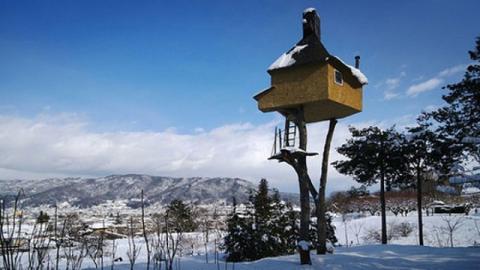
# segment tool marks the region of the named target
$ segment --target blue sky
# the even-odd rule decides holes
[[[340,122],[344,125],[374,123],[403,125],[410,123],[421,110],[441,105],[442,85],[461,79],[465,64],[470,63],[466,52],[473,47],[475,37],[479,35],[478,1],[424,1],[273,1],[0,1],[0,123],[5,138],[13,137],[16,141],[0,142],[0,177],[64,175],[99,175],[123,171],[112,165],[98,168],[94,165],[70,169],[61,169],[78,161],[74,153],[58,153],[58,141],[47,142],[37,139],[72,130],[85,135],[74,142],[99,149],[99,141],[87,142],[91,136],[103,138],[110,147],[124,149],[113,138],[123,135],[150,134],[154,137],[168,134],[182,138],[196,138],[175,164],[180,164],[177,170],[156,170],[151,167],[162,167],[154,161],[124,170],[160,174],[213,176],[218,174],[252,178],[264,177],[281,178],[274,164],[250,176],[248,166],[227,170],[201,169],[214,160],[218,150],[195,170],[186,162],[197,150],[195,140],[203,136],[211,138],[216,131],[234,126],[231,136],[254,136],[246,131],[270,130],[278,121],[278,115],[259,113],[252,97],[257,91],[269,86],[268,65],[301,38],[301,12],[308,7],[316,8],[321,17],[322,40],[329,52],[352,64],[355,55],[361,55],[361,69],[369,77],[369,84],[364,89],[364,111]],[[31,149],[32,144],[51,155],[50,163],[60,164],[50,167],[17,153]],[[39,123],[52,129],[42,135],[33,133]],[[278,180],[279,186],[286,189],[290,186]],[[32,133],[31,137],[25,138],[15,132],[22,134]],[[320,124],[310,128],[320,130],[324,127]],[[105,155],[106,164],[114,163]],[[262,167],[264,161],[251,165]],[[63,146],[73,142],[61,141]],[[233,157],[240,155],[232,150]],[[347,135],[339,133],[341,139]]]

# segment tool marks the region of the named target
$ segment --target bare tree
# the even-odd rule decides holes
[[[127,256],[129,260],[130,265],[130,269],[133,270],[134,268],[135,263],[137,259],[141,249],[141,247],[137,246],[135,240],[135,233],[133,223],[133,217],[130,217],[128,229],[128,245]]]
[[[77,270],[81,269],[83,261],[87,254],[87,243],[88,242],[83,239],[81,239],[77,244],[76,246],[74,242],[69,242],[69,244],[65,245],[64,246],[64,253],[66,260],[66,269],[69,270]]]
[[[51,241],[51,237],[47,233],[48,222],[37,221],[32,230],[30,239],[28,241],[28,269],[43,269],[45,260],[48,254],[48,249],[50,245]]]
[[[441,238],[440,239],[440,234],[443,230],[442,229],[437,227],[438,226],[434,226],[433,229],[434,234],[435,232],[435,239],[437,242],[438,247],[444,247],[444,245]]]
[[[147,270],[151,269],[150,268],[151,254],[151,247],[149,242],[149,238],[146,230],[145,221],[145,209],[144,196],[144,192],[142,189],[141,194],[141,203],[142,219],[141,217],[142,225],[142,231],[146,248],[147,256]]]
[[[112,242],[111,260],[111,270],[114,270],[115,260],[116,262],[116,257],[117,245],[115,239],[113,239]]]
[[[160,270],[162,265],[162,261],[164,261],[164,255],[161,247],[162,231],[162,223],[163,225],[162,217],[158,215],[154,215],[154,222],[155,236],[152,240],[153,260],[153,268],[156,270]]]
[[[93,235],[93,234],[88,237],[84,238],[87,244],[86,248],[86,252],[88,256],[92,261],[94,264],[96,269],[98,269],[100,263],[101,268],[103,269],[103,238],[103,231],[99,231],[99,235]]]
[[[173,270],[173,266],[176,258],[181,249],[181,243],[183,240],[183,231],[180,226],[176,226],[169,221],[169,216],[168,211],[163,217],[157,216],[156,219],[156,239],[154,245],[156,249],[155,260],[157,265],[160,261],[165,261],[165,270]]]
[[[54,239],[56,252],[55,259],[55,269],[57,270],[59,269],[60,255],[60,249],[63,244],[64,244],[65,236],[65,232],[67,219],[64,219],[63,225],[60,233],[58,233],[58,207],[59,206],[55,205],[54,227]]]
[[[352,225],[355,236],[356,237],[357,245],[360,245],[359,236],[363,229],[364,223],[354,222]]]
[[[208,246],[210,238],[210,234],[212,225],[212,220],[211,220],[208,212],[207,209],[201,209],[198,214],[200,219],[200,228],[202,232],[202,238],[204,246],[205,258],[205,262],[208,263]]]
[[[349,220],[348,221],[347,215],[346,213],[342,213],[341,215],[343,224],[344,226],[345,242],[345,246],[348,247],[349,245],[348,234],[347,225],[348,227],[347,223]]]
[[[19,250],[24,241],[21,238],[22,233],[23,213],[21,212],[20,201],[21,196],[24,196],[24,192],[21,188],[17,194],[14,201],[11,218],[6,209],[7,202],[0,200],[0,250],[2,257],[3,267],[6,269],[10,269],[14,270],[19,268],[21,257]]]
[[[214,236],[215,236],[214,241],[214,256],[215,262],[217,265],[218,268],[219,266],[219,259],[218,261],[219,256],[218,247],[219,243],[219,239],[221,239],[223,238],[222,231],[220,228],[220,226],[219,215],[217,211],[217,207],[215,206],[213,214],[213,220]]]
[[[449,217],[445,217],[441,219],[446,223],[447,227],[445,228],[446,230],[449,234],[450,247],[454,247],[453,240],[453,236],[454,232],[460,228],[463,224],[463,220],[462,217],[455,217],[453,218]]]

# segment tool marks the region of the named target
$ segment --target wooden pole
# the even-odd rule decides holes
[[[285,132],[284,137],[284,145],[285,147],[289,147],[290,146],[289,143],[289,136],[290,138],[289,129],[289,123],[288,116],[285,121],[284,134]]]
[[[275,127],[275,130],[274,143],[272,156],[273,155],[277,153],[277,127]]]
[[[325,254],[327,250],[326,247],[326,238],[327,234],[326,221],[325,217],[326,211],[325,199],[328,168],[329,153],[335,127],[337,123],[337,119],[331,119],[329,123],[329,127],[324,147],[320,181],[320,185],[318,194],[318,198],[316,202],[317,226],[317,235],[318,241],[317,250],[317,254]]]
[[[310,243],[309,229],[310,225],[310,198],[309,187],[308,183],[309,179],[307,165],[306,160],[306,156],[304,155],[298,158],[296,171],[298,176],[300,192],[300,204],[301,208],[300,219],[300,229],[299,240],[305,243]],[[295,123],[298,127],[299,131],[299,148],[306,151],[307,147],[307,133],[306,124],[304,119],[303,110],[301,110],[295,118]],[[310,251],[304,249],[304,245],[300,245],[299,251],[301,264],[311,264]]]
[[[310,202],[310,192],[315,199],[317,195],[316,190],[309,177],[306,159],[306,156],[298,153],[290,153],[289,151],[285,151],[277,158],[281,161],[285,162],[294,168],[298,178],[300,195],[300,226],[298,242],[298,248],[301,264],[311,264],[310,251],[311,244],[310,237],[310,219],[311,215]],[[285,121],[292,121],[298,129],[299,135],[299,148],[306,152],[307,148],[307,132],[306,123],[304,119],[304,115],[303,108],[289,111]],[[279,138],[278,143],[281,150],[282,148],[281,129],[278,129],[278,134]]]
[[[279,143],[279,149],[282,149],[282,140],[281,129],[278,129]]]

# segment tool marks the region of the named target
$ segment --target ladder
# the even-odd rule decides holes
[[[295,145],[296,135],[297,129],[295,123],[292,121],[287,119],[285,120],[284,141],[284,147],[294,147]]]
[[[294,147],[295,145],[296,140],[297,128],[294,122],[289,120],[286,120],[285,124],[285,128],[282,132],[282,129],[275,127],[274,141],[272,149],[272,156],[273,156],[281,151],[280,150],[286,147]],[[282,134],[283,132],[283,137],[282,139]]]

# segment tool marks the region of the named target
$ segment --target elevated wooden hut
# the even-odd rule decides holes
[[[362,108],[362,86],[368,83],[367,79],[359,70],[359,59],[357,55],[355,67],[348,65],[337,57],[330,54],[322,44],[320,33],[320,19],[314,9],[306,9],[303,14],[303,38],[292,48],[282,55],[269,67],[268,72],[271,76],[271,86],[253,97],[258,103],[258,108],[263,112],[277,111],[287,116],[291,109],[302,108],[305,122],[309,123],[332,119],[339,119],[360,112]]]

